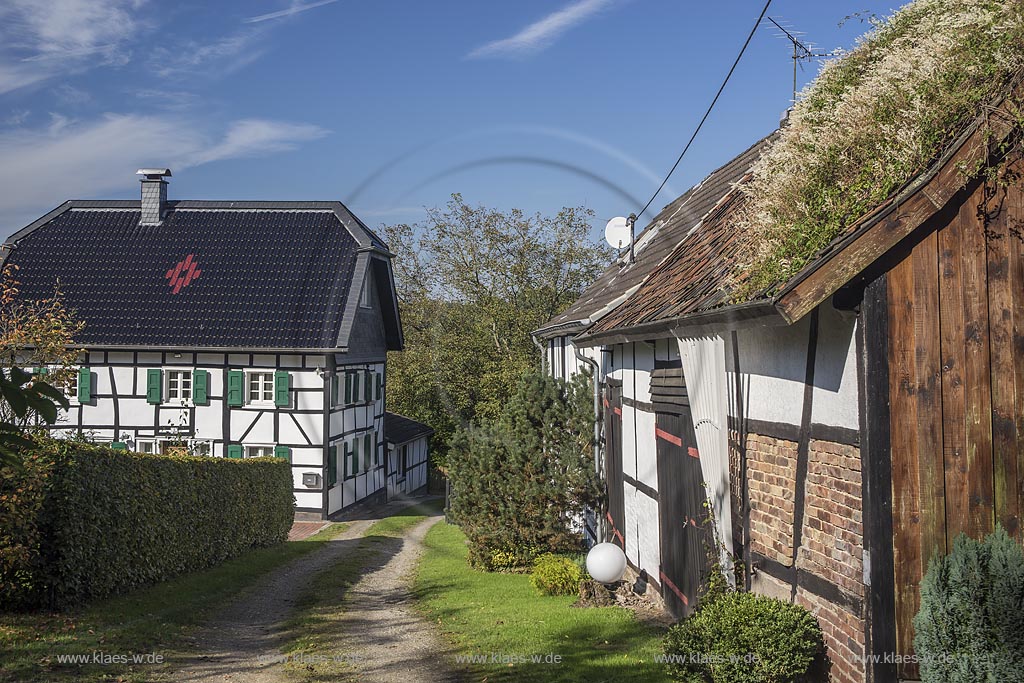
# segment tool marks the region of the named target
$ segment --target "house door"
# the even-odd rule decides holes
[[[666,605],[676,618],[684,618],[696,607],[699,587],[708,575],[708,551],[714,541],[707,524],[706,496],[692,419],[681,368],[655,370],[652,377],[651,396],[656,412],[656,436],[658,471],[661,563],[659,580]]]
[[[622,380],[607,379],[605,397],[605,477],[607,488],[608,508],[607,517],[610,538],[601,539],[613,541],[625,550],[623,531],[625,527],[622,452]]]

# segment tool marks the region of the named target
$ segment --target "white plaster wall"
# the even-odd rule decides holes
[[[321,509],[323,503],[321,491],[317,490],[315,491],[295,491],[294,494],[297,507],[302,508]]]
[[[807,317],[792,326],[747,328],[737,331],[740,371],[744,400],[743,413],[746,418],[765,421],[797,425],[801,422],[809,329]],[[729,372],[730,392],[734,384],[734,374]],[[732,359],[730,346],[728,359],[731,368]]]
[[[624,529],[622,529],[625,543],[625,553],[627,557],[634,565],[639,566],[639,553],[638,522],[641,518],[641,511],[638,507],[638,492],[633,486],[624,481]],[[657,516],[654,521],[657,523]]]
[[[853,315],[837,311],[830,306],[821,306],[820,310],[818,343],[815,364],[815,378],[812,402],[812,423],[841,427],[854,430],[859,429],[859,403],[857,375],[856,334],[857,318]]]
[[[635,501],[634,505],[637,515],[634,519],[637,523],[637,543],[639,551],[639,559],[638,566],[660,582],[659,574],[660,568],[660,527],[658,503],[638,490],[634,490]],[[627,518],[627,525],[631,524]]]

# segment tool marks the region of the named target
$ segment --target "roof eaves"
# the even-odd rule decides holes
[[[576,334],[586,329],[592,324],[590,318],[582,318],[584,319],[573,320],[546,326],[533,331],[530,334],[536,338],[546,340],[558,336],[569,335]]]
[[[700,311],[670,318],[578,336],[574,340],[577,345],[588,347],[641,341],[676,336],[679,332],[686,336],[698,336],[703,333],[720,332],[723,327],[730,329],[753,326],[784,326],[786,322],[771,300],[762,300],[727,306],[705,311]]]

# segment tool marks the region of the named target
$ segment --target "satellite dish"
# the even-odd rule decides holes
[[[627,218],[623,217],[615,217],[606,224],[605,237],[608,243],[613,247],[620,250],[629,244],[631,239],[629,223]]]

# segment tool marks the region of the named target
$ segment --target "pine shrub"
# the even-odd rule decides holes
[[[1024,668],[1024,549],[1000,526],[982,542],[961,534],[956,540],[950,555],[933,558],[921,585],[921,607],[914,620],[915,633],[914,648],[919,660],[922,680],[926,683],[997,683],[1021,679]]]
[[[566,382],[536,371],[523,376],[512,399],[497,420],[459,430],[449,451],[449,475],[452,483],[451,514],[469,539],[469,558],[472,565],[486,570],[528,568],[538,552],[570,553],[580,551],[583,537],[575,525],[586,507],[600,506],[601,490],[592,462],[593,410],[589,378],[579,376],[572,382]]]
[[[811,680],[811,666],[823,657],[824,644],[820,627],[810,612],[801,606],[757,594],[740,592],[726,592],[703,605],[687,618],[671,628],[666,636],[664,647],[669,675],[675,680],[693,683],[791,683]]]
[[[538,591],[545,595],[572,595],[577,593],[579,589],[579,584],[583,577],[582,573],[577,562],[569,557],[547,553],[540,556],[534,561],[531,582]]]

